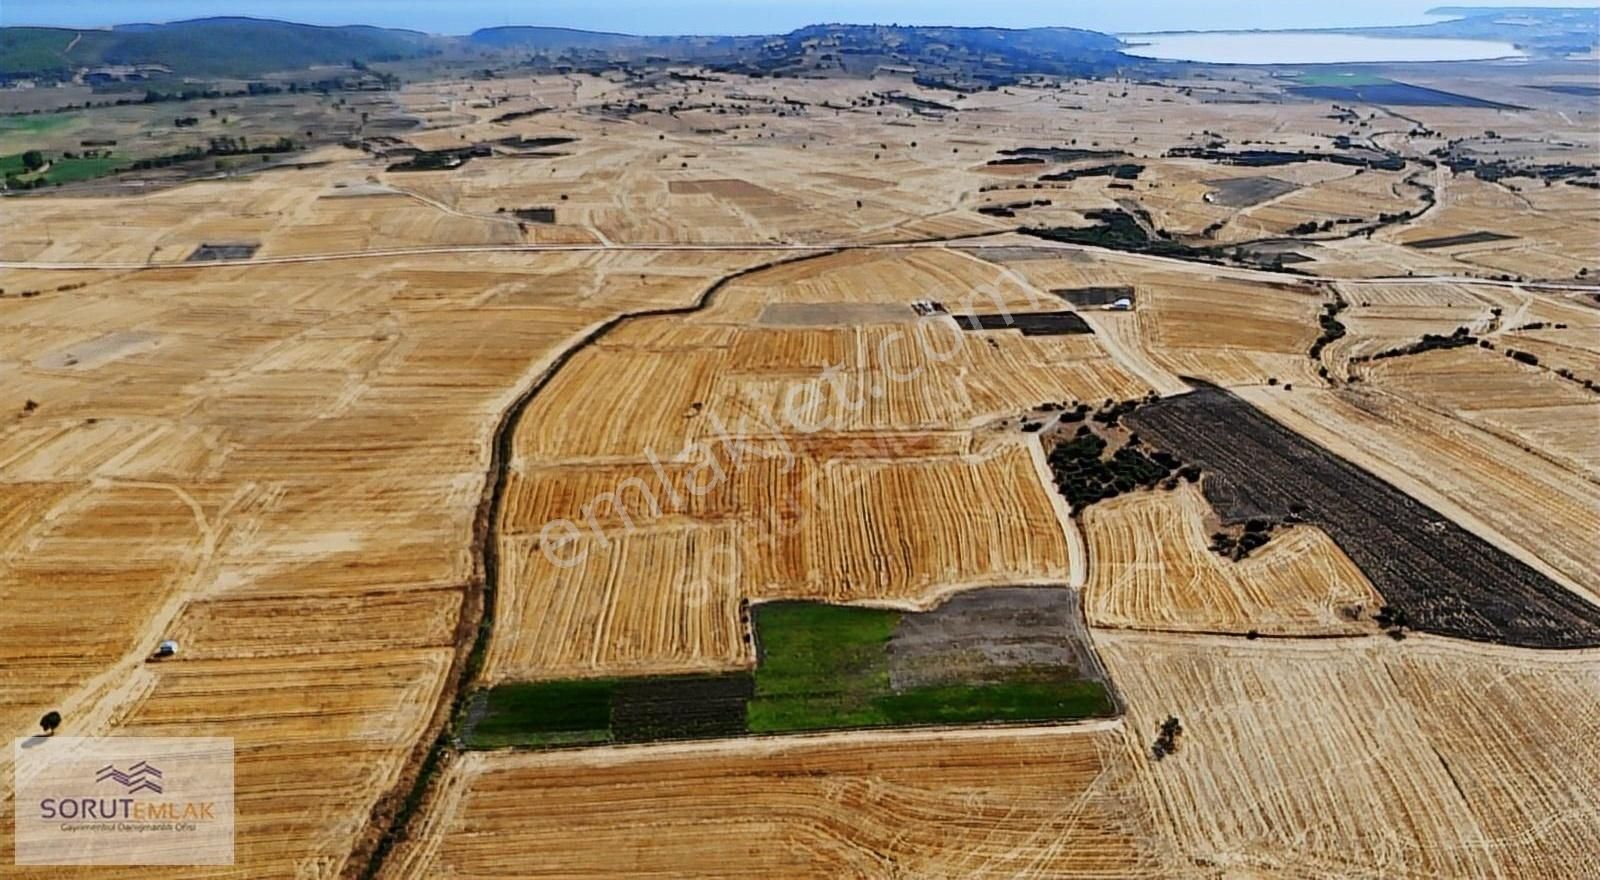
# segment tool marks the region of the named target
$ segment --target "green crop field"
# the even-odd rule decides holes
[[[16,176],[23,181],[42,179],[46,185],[62,184],[104,177],[115,172],[127,164],[127,158],[112,156],[102,156],[94,158],[64,158],[47,156],[50,162],[49,166],[40,173],[28,174],[21,153],[9,155],[0,156],[0,176]]]
[[[752,734],[838,728],[1023,721],[1056,721],[1115,712],[1109,693],[1100,682],[1073,678],[1039,677],[1040,670],[1016,671],[1017,679],[994,683],[915,687],[897,691],[891,686],[888,647],[903,614],[897,611],[803,603],[773,603],[756,607],[754,618],[762,654],[755,672],[755,696],[748,705],[747,724]]]
[[[610,737],[610,713],[615,681],[607,679],[527,683],[510,683],[496,687],[486,695],[483,714],[469,732],[469,743],[475,747],[488,748],[505,746],[607,741]]]
[[[35,134],[48,132],[66,126],[79,117],[77,113],[43,113],[39,114],[16,114],[0,116],[0,134],[22,133]]]
[[[758,605],[752,613],[761,653],[753,672],[501,684],[478,696],[461,723],[460,736],[469,748],[536,747],[901,726],[1066,720],[1114,714],[1116,708],[1104,684],[1055,667],[1016,669],[1002,681],[894,688],[891,681],[889,646],[905,614],[897,611],[804,602],[777,602]]]
[[[1392,80],[1358,71],[1346,71],[1331,70],[1305,73],[1295,77],[1295,82],[1301,85],[1312,86],[1366,86],[1388,84]]]
[[[51,183],[66,183],[102,177],[112,173],[124,164],[126,160],[115,157],[101,157],[89,159],[55,159],[44,178]]]
[[[748,721],[751,732],[762,732],[884,725],[892,722],[874,700],[891,689],[886,647],[902,614],[896,611],[805,603],[773,603],[756,606],[754,619],[762,652],[756,672],[755,697],[749,706]]]

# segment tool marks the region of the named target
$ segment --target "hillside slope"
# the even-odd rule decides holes
[[[396,60],[439,52],[439,40],[423,33],[364,26],[326,27],[251,18],[208,18],[157,25],[126,25],[104,31],[38,27],[11,27],[0,29],[0,76],[65,77],[78,68],[106,65],[161,64],[184,76],[251,76],[320,64]]]

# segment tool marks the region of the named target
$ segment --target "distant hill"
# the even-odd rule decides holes
[[[473,48],[551,53],[574,53],[637,60],[647,57],[660,57],[678,60],[702,60],[724,57],[755,49],[774,38],[767,36],[651,36],[589,31],[554,27],[511,26],[482,29],[467,36],[467,44]]]
[[[1062,28],[1009,29],[828,24],[810,26],[782,35],[716,36],[645,36],[550,27],[499,27],[480,30],[461,38],[365,26],[323,27],[252,18],[207,18],[163,24],[133,24],[98,30],[33,27],[0,27],[0,77],[66,78],[79,69],[117,65],[164,65],[177,77],[244,78],[316,65],[392,61],[461,51],[523,53],[545,62],[589,65],[663,60],[706,64],[726,70],[762,74],[870,73],[880,65],[913,66],[918,74],[944,82],[984,87],[1024,73],[1087,74],[1130,62],[1115,37],[1091,31]]]
[[[1494,7],[1444,6],[1428,10],[1429,15],[1456,16],[1450,20],[1402,28],[1405,36],[1415,36],[1502,40],[1534,54],[1556,55],[1586,52],[1600,43],[1600,7]]]
[[[124,25],[106,31],[35,27],[0,27],[0,76],[15,77],[30,75],[62,79],[78,68],[112,65],[158,64],[171,68],[175,75],[210,77],[247,77],[323,64],[396,60],[433,54],[441,50],[437,39],[423,33],[363,26],[325,27],[251,18],[208,18],[163,24]]]
[[[654,37],[535,27],[508,27],[479,30],[468,37],[469,45],[502,50],[523,50],[572,63],[643,60],[652,57],[700,62],[728,70],[752,73],[808,74],[836,70],[868,74],[881,64],[909,66],[930,78],[981,85],[1024,73],[1087,74],[1134,61],[1121,53],[1121,42],[1112,35],[1063,27],[1022,29],[819,24],[779,35]]]
[[[1600,7],[1509,7],[1440,6],[1427,10],[1427,15],[1447,17],[1443,20],[1413,25],[1361,27],[1262,29],[1246,31],[1252,33],[1334,33],[1393,38],[1462,39],[1506,42],[1531,55],[1549,57],[1586,53],[1600,44]],[[1201,29],[1161,33],[1207,33]]]

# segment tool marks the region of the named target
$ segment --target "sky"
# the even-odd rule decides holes
[[[776,33],[819,22],[981,25],[1006,27],[1073,26],[1114,33],[1161,30],[1326,27],[1423,23],[1427,9],[1440,5],[1491,5],[1440,0],[1339,0],[1330,3],[1301,0],[945,0],[579,0],[68,0],[0,0],[0,25],[26,24],[92,27],[131,22],[168,21],[215,15],[248,15],[327,25],[369,24],[459,35],[479,28],[512,24],[556,26],[630,33],[669,34]],[[1600,0],[1540,0],[1540,5],[1595,6]]]

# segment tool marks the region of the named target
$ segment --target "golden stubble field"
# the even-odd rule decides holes
[[[1137,203],[1164,229],[1202,244],[1276,236],[1304,221],[1418,208],[1413,172],[1352,174],[1313,163],[1265,170],[1294,188],[1251,206],[1205,198],[1246,169],[1160,155],[1208,136],[1312,149],[1346,131],[1323,104],[1262,101],[1276,86],[1251,76],[1178,85],[1080,81],[975,94],[942,119],[863,99],[891,88],[942,99],[902,78],[645,83],[580,75],[411,85],[397,98],[423,125],[406,138],[429,150],[512,137],[571,136],[550,158],[497,153],[452,172],[389,172],[389,161],[339,146],[318,149],[304,166],[138,194],[6,200],[0,216],[0,718],[21,735],[50,707],[64,711],[64,733],[225,735],[239,742],[239,864],[191,876],[317,878],[355,875],[422,752],[432,742],[474,623],[484,538],[502,560],[486,681],[719,669],[753,663],[738,617],[741,599],[806,598],[926,608],[957,590],[1032,581],[1081,586],[1094,640],[1128,709],[1125,718],[1061,728],[877,733],[531,754],[465,754],[447,761],[388,877],[567,875],[1583,877],[1597,841],[1594,652],[1524,652],[1418,636],[1394,643],[1337,610],[1382,601],[1331,538],[1300,525],[1238,564],[1205,549],[1209,510],[1196,490],[1122,497],[1074,518],[1050,485],[1042,450],[1015,418],[1037,404],[1181,393],[1191,377],[1232,387],[1282,422],[1385,478],[1581,594],[1600,597],[1591,537],[1600,530],[1590,393],[1553,370],[1600,379],[1588,294],[1433,276],[1568,278],[1595,261],[1600,219],[1590,189],[1493,185],[1436,171],[1437,206],[1373,236],[1306,245],[1303,269],[1339,283],[1052,245],[1006,231],[1031,224],[1082,225],[1081,212]],[[1068,308],[1054,289],[1131,285],[1132,311],[1082,310],[1093,337],[974,332],[913,310],[920,299],[991,312]],[[1414,154],[1493,125],[1505,138],[1586,137],[1593,117],[1421,108],[1407,108],[1441,136],[1406,145]],[[1000,149],[1073,143],[1147,165],[1131,191],[1100,177],[1047,185],[1037,176],[1098,161],[991,167]],[[1543,370],[1475,349],[1364,363],[1352,359],[1460,326],[1539,356]],[[558,361],[510,434],[502,516],[480,520],[497,424]],[[258,244],[253,265],[180,266],[205,244]],[[1337,290],[1350,334],[1314,360],[1305,355]],[[1184,718],[1183,749],[1155,763],[1149,742],[1168,713]],[[1515,239],[1422,250],[1414,241],[1487,229]],[[175,661],[144,663],[158,639],[183,643]],[[518,222],[510,210],[553,207],[554,223]],[[976,207],[1048,199],[1005,219]],[[700,311],[688,311],[719,278],[773,263],[722,285]]]
[[[561,350],[644,295],[663,306],[690,302],[721,270],[739,267],[748,257],[708,258],[695,267],[649,254],[553,254],[531,261],[504,257],[293,265],[73,274],[75,289],[0,301],[10,332],[0,344],[4,516],[1,521],[0,719],[21,735],[49,708],[61,709],[71,734],[233,736],[240,754],[238,866],[215,876],[323,876],[337,873],[433,716],[459,645],[462,604],[477,580],[473,525],[486,478],[491,431],[514,396]],[[171,637],[183,646],[177,660],[144,662],[159,640]],[[644,293],[633,287],[642,270],[655,281]]]
[[[1125,721],[1006,731],[865,733],[535,754],[475,753],[452,765],[421,833],[390,866],[386,876],[472,878],[600,873],[878,877],[906,871],[925,877],[1212,877],[1216,876],[1585,877],[1600,833],[1600,805],[1586,781],[1600,770],[1588,742],[1600,686],[1600,660],[1593,651],[1551,653],[1500,649],[1416,636],[1401,644],[1382,637],[1248,642],[1230,637],[1100,631],[1095,641],[1131,705]],[[1184,719],[1180,751],[1157,763],[1147,753],[1156,727],[1170,713]]]
[[[738,623],[739,600],[802,598],[926,607],[956,588],[1038,581],[1082,582],[1081,542],[1041,474],[1042,452],[1031,438],[975,430],[1044,402],[1136,398],[1149,389],[1113,362],[1090,336],[1024,336],[1016,330],[968,332],[947,317],[919,320],[910,303],[933,298],[956,306],[966,290],[993,289],[973,310],[1030,309],[1029,293],[990,264],[946,250],[843,254],[792,262],[731,283],[693,317],[649,317],[629,321],[574,357],[528,409],[516,432],[506,506],[497,529],[506,568],[501,592],[503,624],[491,640],[486,676],[495,680],[746,666],[754,661]],[[606,383],[615,375],[637,375],[638,383]]]

